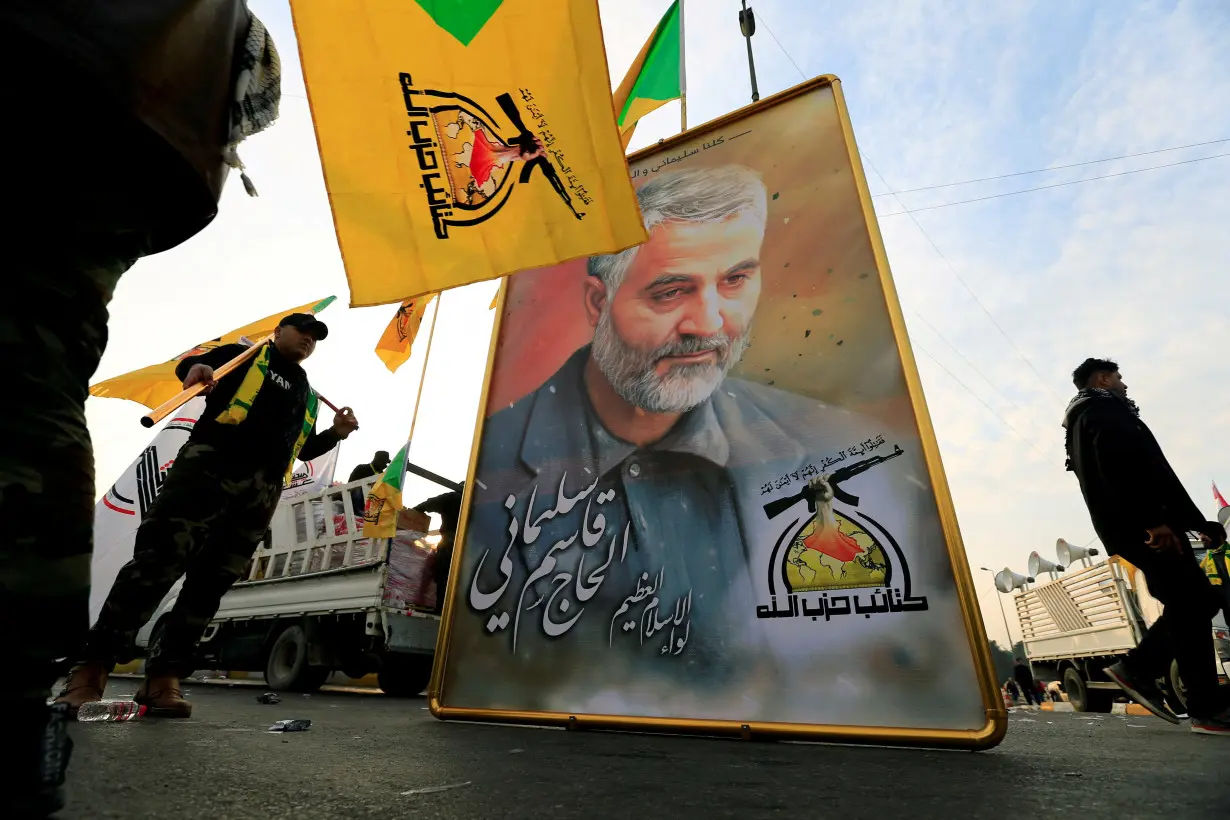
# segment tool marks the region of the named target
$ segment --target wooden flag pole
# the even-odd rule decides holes
[[[204,387],[204,383],[200,383],[184,390],[146,415],[142,417],[141,422],[142,426],[149,428],[193,398],[200,394]],[[270,335],[263,341],[252,346],[214,372],[215,381],[226,375],[251,358],[263,344],[272,340],[274,336]],[[336,413],[343,411],[316,390],[317,398]]]
[[[416,397],[407,447],[413,438],[422,396],[437,318],[441,308],[443,292],[436,297],[436,306],[431,323],[425,352],[424,363],[421,374]],[[407,448],[407,458],[409,453]]]
[[[205,387],[205,383],[199,383],[183,390],[141,418],[141,425],[146,428],[151,427],[190,400],[201,394]],[[261,347],[275,337],[271,334],[264,339],[250,347],[241,354],[214,371],[214,377],[215,381],[228,374],[255,356]]]

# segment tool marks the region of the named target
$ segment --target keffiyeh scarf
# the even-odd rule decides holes
[[[238,72],[234,98],[231,105],[231,121],[228,143],[224,150],[224,159],[228,166],[240,171],[243,184],[249,196],[257,196],[257,192],[237,152],[239,144],[245,139],[268,128],[277,119],[280,97],[280,60],[275,46],[262,22],[254,15],[250,15],[250,27],[242,52],[237,55]]]
[[[1122,403],[1134,417],[1139,418],[1140,410],[1136,403],[1128,397],[1102,388],[1086,388],[1079,391],[1069,403],[1065,411],[1063,426],[1065,430],[1065,451],[1067,455],[1065,462],[1065,470],[1072,471],[1071,456],[1072,432],[1068,422],[1073,408],[1084,401],[1110,399]]]

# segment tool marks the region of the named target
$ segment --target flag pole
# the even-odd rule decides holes
[[[680,100],[681,132],[686,131],[687,127],[686,80],[686,61],[685,57],[686,45],[686,35],[684,15],[686,5],[685,0],[679,0],[680,48],[680,63],[679,67],[680,77]]]
[[[141,418],[140,423],[144,428],[151,428],[158,422],[190,400],[203,392],[206,387],[206,383],[200,382],[190,387],[185,389],[149,412]],[[274,335],[270,334],[259,342],[250,346],[243,352],[214,371],[214,377],[215,382],[256,356],[260,348],[274,339]]]
[[[416,397],[407,447],[414,434],[423,391],[436,323],[442,301],[443,291],[436,296],[436,306],[429,329],[429,332],[422,371]]]

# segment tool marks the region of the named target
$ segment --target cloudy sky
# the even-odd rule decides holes
[[[1086,545],[1094,536],[1073,477],[1063,471],[1061,418],[1073,366],[1089,354],[1117,358],[1133,394],[1195,500],[1212,515],[1211,479],[1230,492],[1230,377],[1226,364],[1225,313],[1230,302],[1230,157],[1187,162],[1230,152],[1230,141],[998,180],[898,194],[893,192],[1230,139],[1230,8],[1221,0],[1166,2],[979,0],[756,0],[755,61],[762,97],[824,72],[841,77],[875,200],[991,637],[1001,638],[1004,630],[990,576],[977,567],[1023,569],[1030,550],[1052,558],[1057,537]],[[261,195],[251,200],[233,179],[214,225],[180,248],[141,262],[123,279],[112,307],[111,342],[96,380],[156,362],[258,317],[334,293],[340,301],[323,315],[334,331],[309,363],[314,383],[332,401],[354,406],[363,426],[341,450],[339,473],[405,441],[423,366],[424,347],[394,376],[370,352],[393,307],[346,310],[347,289],[322,178],[286,0],[250,0],[277,43],[284,64],[282,119],[240,152]],[[410,460],[457,480],[464,478],[493,314],[486,309],[497,285],[482,283],[443,295]],[[695,125],[750,102],[745,50],[736,19],[737,0],[687,0],[688,119]],[[92,398],[86,406],[96,443],[100,494],[150,438],[137,422],[144,409],[128,402]],[[613,84],[618,82],[669,0],[600,0]],[[671,103],[642,122],[633,149],[678,131],[678,107]],[[937,205],[1180,162],[1172,167],[947,207]],[[435,487],[418,482],[407,487],[408,502],[423,497]]]

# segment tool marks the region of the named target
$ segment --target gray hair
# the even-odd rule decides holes
[[[645,228],[648,232],[660,225],[671,222],[706,223],[720,222],[748,212],[763,222],[767,222],[767,190],[759,175],[754,171],[743,166],[732,164],[707,168],[679,169],[656,176],[636,190]],[[587,262],[587,273],[602,280],[610,297],[619,288],[639,249],[639,245],[616,254],[593,256]]]

